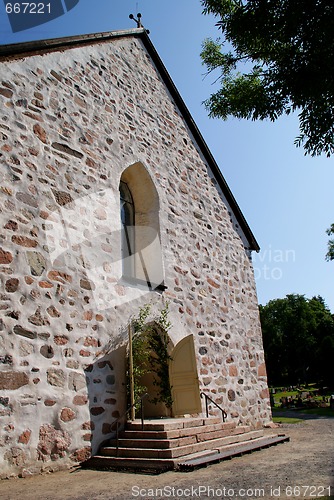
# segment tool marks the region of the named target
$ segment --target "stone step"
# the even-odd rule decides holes
[[[155,437],[151,439],[133,439],[122,438],[118,440],[118,446],[121,448],[150,448],[157,449],[155,448],[163,449],[179,447],[197,443],[196,435],[173,439],[156,439]],[[116,439],[109,440],[109,446],[114,447],[116,446]]]
[[[213,463],[228,459],[268,447],[289,441],[289,437],[285,435],[273,435],[269,436],[264,436],[251,440],[233,444],[223,447],[214,453],[203,455],[196,454],[190,455],[185,458],[175,462],[175,469],[181,471],[187,471]]]
[[[134,448],[119,447],[117,452],[115,446],[105,446],[100,449],[100,454],[104,456],[110,456],[115,457],[118,452],[118,457],[148,458],[163,459],[161,458],[170,459],[188,455],[196,452],[213,449],[218,449],[223,446],[245,440],[250,440],[263,436],[263,430],[257,431],[241,432],[238,434],[230,435],[225,437],[207,440],[170,448],[142,448],[138,447]]]
[[[126,423],[126,430],[151,431],[149,430],[162,431],[175,430],[189,428],[222,423],[222,419],[218,417],[210,417],[206,418],[200,417],[194,418],[173,418],[151,419],[145,419],[143,428],[140,420],[130,421]]]
[[[235,431],[237,425],[233,422],[220,422],[220,423],[204,425],[197,427],[190,427],[173,430],[148,430],[144,431],[140,430],[124,430],[119,432],[119,437],[127,439],[159,439],[157,440],[166,439],[176,439],[180,438],[194,435],[205,434],[209,435],[211,433],[218,432],[222,432],[222,436],[227,435]]]
[[[289,441],[289,437],[283,434],[279,435],[274,435],[257,437],[222,447],[219,450],[215,449],[199,451],[176,459],[128,458],[103,456],[99,455],[93,457],[84,464],[83,467],[101,470],[120,470],[137,471],[155,473],[162,473],[170,470],[185,471],[191,470],[240,455],[264,448],[270,446]]]
[[[169,471],[175,469],[175,461],[166,459],[136,458],[127,457],[127,458],[96,455],[89,459],[88,461],[80,465],[84,468],[100,470],[135,471],[154,473],[160,473]]]
[[[220,438],[225,437],[229,437],[249,432],[250,428],[246,426],[235,427],[230,429],[221,429],[208,431],[207,427],[191,428],[193,431],[185,436],[172,438],[169,435],[177,431],[165,431],[165,433],[168,437],[163,436],[159,439],[154,431],[138,432],[140,431],[125,431],[121,433],[121,436],[118,441],[118,446],[121,448],[162,448],[160,449],[179,447]],[[116,447],[116,439],[111,439],[109,442],[109,446]],[[158,431],[159,435],[163,434],[162,431]],[[186,429],[184,430],[188,431],[191,429]]]

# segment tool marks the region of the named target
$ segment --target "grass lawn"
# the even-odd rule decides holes
[[[299,391],[295,390],[297,391],[292,391],[276,392],[274,395],[275,402],[277,402],[278,403],[282,397],[291,397],[295,398],[298,397]]]
[[[294,418],[277,416],[273,416],[273,421],[274,423],[285,424],[283,423],[292,424],[297,424],[303,422],[303,420],[298,418]]]
[[[294,408],[289,409],[287,408],[278,408],[272,409],[273,421],[276,423],[290,423],[292,424],[302,422],[302,415],[314,415],[320,417],[330,418],[334,418],[334,409],[317,407],[319,408],[306,409],[308,408],[303,408],[299,410],[294,410]],[[291,411],[295,411],[297,416],[300,411],[301,418],[295,417],[289,418],[291,417],[280,416],[276,415],[275,416],[276,412],[284,413]]]

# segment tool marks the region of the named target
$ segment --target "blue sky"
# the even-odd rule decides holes
[[[264,304],[271,299],[282,297],[289,293],[299,293],[309,297],[320,294],[334,313],[334,263],[325,262],[325,256],[328,238],[325,231],[334,221],[334,159],[305,157],[302,149],[294,147],[293,141],[298,134],[298,121],[296,116],[284,117],[275,123],[242,121],[231,118],[225,122],[209,119],[202,103],[216,88],[213,84],[214,76],[204,77],[205,70],[199,57],[203,38],[219,36],[213,16],[203,16],[199,0],[171,0],[164,2],[157,0],[79,0],[78,5],[65,15],[38,27],[13,34],[3,4],[0,4],[0,45],[33,40],[132,28],[136,24],[127,17],[141,11],[143,24],[150,30],[150,37],[202,133],[261,247],[261,253],[253,255],[259,302]]]

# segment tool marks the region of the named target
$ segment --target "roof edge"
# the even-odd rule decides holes
[[[120,30],[90,34],[76,35],[67,37],[55,38],[10,44],[0,45],[0,59],[10,57],[22,57],[25,55],[30,55],[36,53],[36,51],[47,51],[65,48],[69,48],[73,46],[87,44],[96,43],[110,40],[114,38],[126,36],[139,36],[146,32],[145,28],[133,28],[135,29]]]

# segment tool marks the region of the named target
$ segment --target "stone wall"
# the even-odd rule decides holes
[[[170,301],[171,339],[175,343],[192,332],[197,355],[200,386],[227,410],[230,418],[257,427],[271,418],[252,264],[230,210],[214,178],[140,40],[121,36],[110,42],[52,52],[1,63],[0,101],[1,215],[0,244],[1,299],[0,344],[0,467],[3,475],[23,475],[70,466],[88,458],[112,432],[112,423],[125,409],[124,355],[128,320],[147,302],[153,303],[152,318],[166,302]],[[159,197],[159,218],[166,291],[150,293],[121,283],[118,186],[122,171],[138,162],[146,168],[156,186]]]

